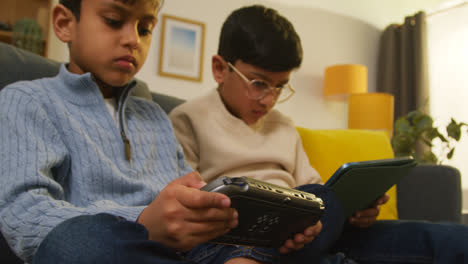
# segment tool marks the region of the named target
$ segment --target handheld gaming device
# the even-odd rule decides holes
[[[221,177],[204,186],[201,190],[211,192],[219,192],[227,195],[231,200],[231,206],[237,210],[239,215],[239,225],[227,233],[219,237],[212,241],[217,243],[242,245],[262,247],[281,247],[286,240],[291,238],[297,233],[302,233],[306,227],[313,225],[319,220],[322,215],[325,208],[322,200],[313,194],[279,186],[265,182],[246,177]]]

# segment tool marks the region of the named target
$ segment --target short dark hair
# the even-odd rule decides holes
[[[58,2],[70,10],[73,14],[78,21],[80,17],[81,7],[81,0],[61,0]]]
[[[246,63],[259,67],[266,70],[275,72],[292,70],[299,67],[302,61],[303,53],[300,38],[289,20],[279,14],[276,10],[259,5],[254,5],[240,8],[232,12],[223,24],[221,31],[218,50],[218,55],[222,56],[225,60],[234,64],[237,60],[241,60]]]
[[[79,22],[81,10],[81,4],[82,0],[61,0],[58,2],[70,10]],[[160,8],[162,5],[164,1],[165,0],[151,0],[152,2]],[[131,4],[131,5],[135,3],[137,1],[135,0],[120,0],[121,2]]]

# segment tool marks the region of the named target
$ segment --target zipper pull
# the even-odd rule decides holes
[[[127,160],[130,161],[131,159],[131,148],[129,140],[127,139],[125,142],[125,155]]]
[[[124,143],[124,145],[125,157],[127,161],[131,161],[131,148],[130,141],[124,136],[126,135],[122,135],[122,139]]]

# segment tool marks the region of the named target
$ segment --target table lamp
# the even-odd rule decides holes
[[[366,93],[368,88],[367,73],[367,67],[363,65],[357,64],[342,64],[330,66],[325,69],[324,80],[324,95],[329,98],[340,99],[346,99],[348,95],[358,93]]]
[[[391,137],[393,133],[394,111],[394,96],[386,93],[363,93],[361,94],[354,94],[350,95],[348,103],[348,128],[355,129],[360,129],[383,130],[388,132],[389,137]]]

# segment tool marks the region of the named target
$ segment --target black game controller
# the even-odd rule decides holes
[[[237,177],[233,178],[225,177],[221,177],[206,185],[200,190],[212,192],[219,192],[227,195],[231,200],[231,207],[235,208],[239,214],[239,225],[226,234],[219,237],[212,241],[217,243],[264,247],[279,247],[283,245],[286,240],[292,238],[295,234],[303,232],[306,227],[313,225],[319,220],[323,213],[324,209],[324,205],[321,199],[310,193],[300,191],[271,184],[261,181],[246,177]]]

